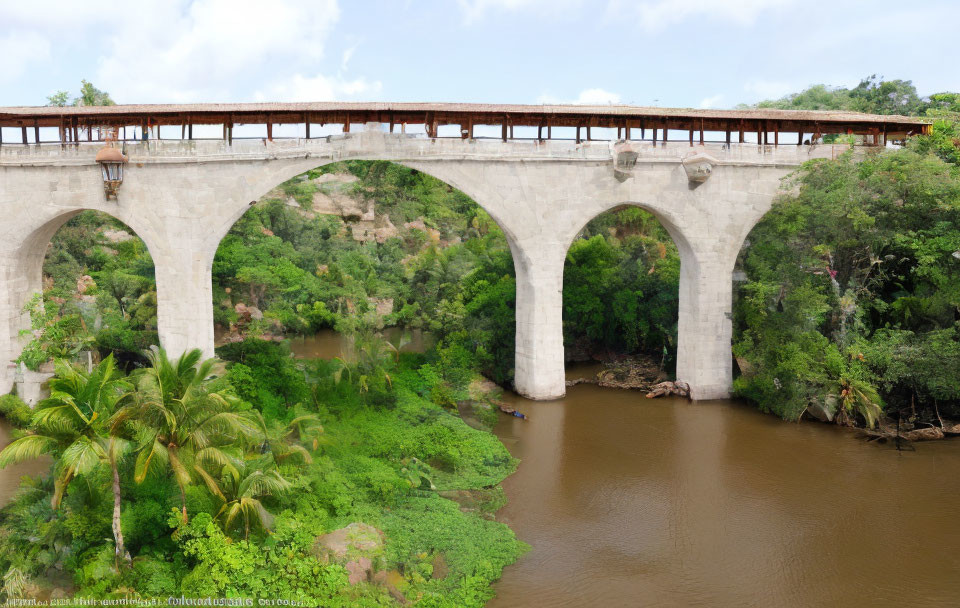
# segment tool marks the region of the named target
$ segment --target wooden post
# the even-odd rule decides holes
[[[193,138],[193,127],[192,120],[190,120],[188,124],[188,139],[192,140]]]
[[[663,119],[663,134],[662,141],[664,145],[667,143],[668,139],[668,130],[667,119],[665,116]]]
[[[779,142],[779,121],[778,121],[774,123],[774,143],[775,147],[778,146]]]
[[[503,122],[501,131],[502,141],[506,143],[508,136],[508,126],[506,121],[506,117],[505,117]]]
[[[591,131],[591,126],[587,124],[586,129],[586,137],[587,141],[591,141],[592,140]]]
[[[653,147],[656,147],[657,141],[657,128],[653,128],[652,131],[652,141]]]
[[[28,143],[27,134],[27,127],[23,125],[21,127],[21,132],[22,144],[25,144],[24,145]]]
[[[266,122],[267,136],[267,140],[271,142],[273,141],[272,132],[272,123],[269,116],[268,115],[267,124]]]
[[[509,135],[510,139],[514,139],[514,125],[512,124],[510,124],[509,129]]]
[[[395,123],[394,114],[393,112],[390,112],[389,117],[389,132],[392,133],[394,132]]]
[[[581,127],[578,125],[576,128],[576,143],[579,144],[581,143],[581,136],[580,138]]]
[[[181,123],[181,140],[186,139],[186,120],[182,120]]]
[[[798,132],[798,141],[797,145],[799,146],[802,145],[803,141],[803,132],[802,130]]]
[[[552,125],[548,125],[547,128],[547,137],[548,139],[552,139]]]
[[[310,119],[309,114],[305,112],[303,116],[305,127],[305,139],[309,140],[311,138],[310,127]]]
[[[227,141],[228,145],[232,146],[232,132],[234,124],[233,119],[233,114],[228,115],[227,132]],[[159,125],[158,127],[158,140],[159,138]]]
[[[725,135],[725,143],[729,149],[731,143],[731,129],[728,122],[726,126]]]
[[[699,142],[701,146],[703,146],[705,142],[705,138],[704,127],[703,119],[701,119],[700,131],[700,135]]]
[[[627,125],[626,127],[625,125],[625,141],[630,141],[631,139],[631,127]]]
[[[143,118],[141,122],[141,141],[147,141],[149,137],[148,128],[148,124],[147,119]],[[75,136],[76,139],[76,133]]]
[[[692,147],[694,143],[694,130],[692,126],[689,129],[689,145]]]

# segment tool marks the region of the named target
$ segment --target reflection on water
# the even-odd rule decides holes
[[[19,485],[21,477],[25,475],[36,476],[47,472],[50,466],[50,458],[44,457],[36,460],[9,466],[0,470],[0,506],[5,505],[14,494]],[[0,417],[0,449],[6,447],[12,440],[12,428],[6,420]]]
[[[642,393],[577,385],[562,400],[538,403],[507,395],[530,421],[503,416],[495,432],[522,462],[517,472],[503,483],[510,503],[498,514],[533,550],[505,571],[491,606],[957,606],[960,598],[960,440],[919,444],[916,452],[899,453],[890,447],[863,443],[841,429],[825,425],[786,423],[733,402],[692,403],[678,399],[645,400]]]

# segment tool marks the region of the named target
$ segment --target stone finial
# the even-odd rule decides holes
[[[622,181],[632,175],[635,168],[639,153],[631,143],[626,141],[616,142],[613,147],[614,165],[615,176]]]
[[[682,162],[690,182],[695,183],[703,183],[711,176],[713,168],[719,162],[703,150],[698,150],[685,157]]]

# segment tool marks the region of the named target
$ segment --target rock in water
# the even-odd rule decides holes
[[[689,385],[681,381],[668,381],[655,384],[646,395],[647,398],[654,398],[667,395],[675,395],[685,397],[689,397]]]

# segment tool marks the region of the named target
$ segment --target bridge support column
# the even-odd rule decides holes
[[[560,398],[566,393],[562,323],[562,306],[563,264],[566,256],[563,248],[533,244],[525,248],[533,251],[513,250],[516,270],[516,315],[515,388],[518,393],[530,399],[545,400]]]
[[[212,256],[188,242],[182,247],[172,247],[162,255],[154,258],[156,275],[158,306],[158,331],[161,344],[172,360],[188,350],[198,348],[202,349],[205,358],[214,356],[214,343],[212,293]]]
[[[691,398],[695,400],[722,399],[730,397],[732,386],[732,263],[698,263],[682,255],[682,264],[679,291],[678,345],[676,378],[689,384]]]

